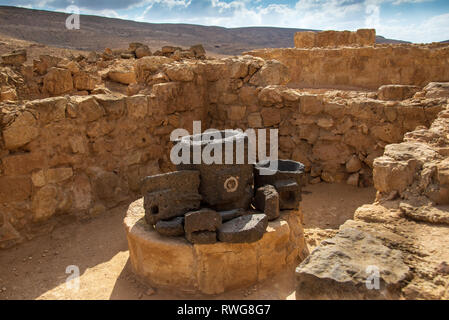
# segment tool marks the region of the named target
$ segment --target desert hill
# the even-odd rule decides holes
[[[225,55],[232,55],[258,48],[272,48],[293,47],[293,37],[296,32],[310,30],[289,28],[259,27],[230,28],[184,24],[164,24],[144,23],[126,20],[86,15],[81,15],[81,30],[66,30],[65,25],[67,14],[63,13],[6,6],[0,6],[0,33],[4,36],[41,43],[47,45],[80,50],[102,50],[106,47],[117,48],[127,47],[128,43],[132,41],[144,42],[153,50],[164,45],[190,46],[197,43],[202,43],[208,52]],[[378,36],[376,40],[380,43],[395,43],[403,41],[393,40]]]

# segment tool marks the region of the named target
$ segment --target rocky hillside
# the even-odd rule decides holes
[[[81,30],[68,31],[65,27],[65,21],[67,14],[62,13],[4,6],[0,6],[0,31],[2,35],[23,40],[33,41],[48,45],[81,50],[102,50],[106,47],[115,48],[126,47],[129,42],[134,41],[144,42],[152,49],[159,48],[166,45],[190,46],[201,42],[209,53],[232,55],[258,48],[274,48],[293,47],[293,37],[296,32],[311,30],[302,29],[263,27],[229,28],[182,24],[163,24],[143,23],[117,19],[83,15],[81,19]],[[398,42],[382,37],[377,37],[378,42],[383,43]]]

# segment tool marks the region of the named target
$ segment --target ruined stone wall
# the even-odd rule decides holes
[[[305,87],[337,88],[354,87],[375,90],[382,85],[389,84],[400,84],[424,86],[433,81],[449,81],[449,46],[389,45],[377,45],[370,47],[315,48],[311,49],[290,48],[286,49],[261,49],[248,52],[248,54],[266,59],[276,59],[288,67],[290,71],[290,85]]]
[[[375,93],[332,91],[309,91],[290,89],[284,86],[289,80],[287,67],[276,61],[267,61],[249,56],[242,57],[196,62],[172,62],[161,64],[154,70],[155,63],[153,57],[140,59],[134,74],[144,88],[139,95],[103,94],[55,97],[21,103],[7,102],[2,104],[1,123],[2,138],[0,148],[0,247],[6,247],[52,229],[59,218],[72,217],[83,219],[98,215],[121,203],[128,203],[139,196],[139,180],[145,176],[174,169],[169,160],[170,134],[175,128],[185,128],[192,132],[192,121],[202,120],[202,130],[210,128],[279,128],[280,158],[290,158],[305,163],[312,182],[326,181],[331,182],[342,181],[361,186],[372,184],[371,167],[375,158],[383,153],[386,144],[402,141],[403,135],[421,125],[429,126],[441,108],[441,100],[415,92],[417,87],[384,88]]]
[[[48,232],[57,222],[50,217],[68,214],[82,219],[98,215],[122,202],[135,198],[139,192],[141,177],[169,170],[169,137],[172,130],[177,127],[191,129],[193,120],[205,119],[202,87],[193,83],[170,82],[153,86],[153,95],[122,96],[118,95],[69,96],[35,100],[17,108],[12,106],[8,114],[4,108],[2,134],[0,188],[0,247],[7,247],[37,233]]]
[[[360,29],[354,32],[348,31],[338,31],[330,30],[318,32],[308,31],[310,32],[299,32],[295,33],[294,40],[295,48],[329,47],[350,46],[371,46],[375,44],[376,40],[376,34],[375,29]]]
[[[379,100],[377,93],[347,92],[334,90],[323,92],[297,90],[281,86],[258,87],[247,85],[238,89],[233,102],[217,104],[216,112],[211,113],[212,119],[211,126],[218,129],[231,128],[279,128],[279,158],[290,159],[304,163],[310,175],[310,182],[315,183],[322,181],[331,182],[345,182],[357,186],[365,186],[372,185],[372,169],[374,159],[382,154],[387,144],[401,142],[405,133],[413,130],[418,126],[429,126],[442,108],[441,104],[433,99],[411,99],[400,101]],[[224,92],[225,96],[232,94]]]
[[[405,134],[403,142],[386,146],[384,154],[373,162],[374,185],[379,192],[378,198],[394,198],[399,197],[410,202],[414,206],[426,205],[429,201],[439,205],[449,204],[449,163],[448,159],[449,153],[448,145],[449,141],[449,112],[448,108],[449,84],[445,83],[432,83],[424,88],[425,96],[441,101],[442,110],[430,127],[419,127]],[[449,217],[439,216],[441,217],[427,217],[429,222],[437,222],[441,218],[447,220],[439,222],[449,223]],[[426,220],[424,216],[417,220]]]
[[[263,59],[248,58],[175,63],[171,60],[161,63],[161,57],[147,57],[139,60],[134,72],[145,94],[126,96],[118,93],[55,97],[25,102],[5,102],[1,104],[0,179],[0,248],[8,247],[38,234],[50,231],[57,222],[55,217],[73,217],[81,219],[98,215],[119,204],[129,202],[138,196],[141,177],[175,169],[169,160],[170,134],[175,128],[183,128],[191,132],[194,119],[202,121],[202,130],[209,128],[210,113],[215,113],[213,101],[217,99],[228,101],[232,97],[224,95],[216,96],[210,93],[227,92],[227,87],[236,90],[244,84],[251,82],[256,85],[263,81],[270,81],[260,76],[259,72],[266,70]],[[286,68],[277,62],[274,69]],[[280,81],[280,77],[271,77],[271,81]]]

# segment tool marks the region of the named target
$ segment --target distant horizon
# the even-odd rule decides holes
[[[420,43],[440,42],[449,40],[449,2],[438,0],[333,0],[329,1],[319,0],[278,0],[274,1],[262,0],[251,1],[247,0],[133,0],[129,1],[115,0],[111,1],[103,0],[92,2],[85,0],[72,1],[66,0],[43,0],[37,1],[15,0],[0,0],[0,6],[6,6],[63,13],[72,13],[68,8],[71,4],[78,6],[82,15],[87,15],[138,22],[158,24],[176,24],[197,25],[207,27],[221,27],[229,29],[244,28],[271,28],[325,30],[348,30],[353,31],[364,28],[376,29],[376,34],[389,39]]]

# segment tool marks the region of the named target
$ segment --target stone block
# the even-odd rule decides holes
[[[142,182],[141,191],[144,196],[144,205],[146,213],[145,217],[147,222],[152,225],[161,220],[169,219],[174,217],[181,216],[190,211],[199,208],[202,197],[198,192],[200,181],[199,176],[199,172],[194,170],[187,170],[183,171],[178,171],[155,175],[144,178]]]
[[[268,217],[264,214],[249,214],[231,220],[222,224],[222,225],[218,230],[218,239],[223,242],[238,243],[249,243],[254,242],[262,238],[264,234],[268,224]]]
[[[200,231],[215,231],[219,227],[220,227],[222,223],[221,216],[218,212],[210,209],[205,208],[198,211],[189,212],[185,214],[185,220],[184,229],[186,233],[190,233]]]
[[[169,220],[161,220],[156,223],[155,228],[158,233],[165,236],[182,236],[185,234],[184,229],[184,217],[176,217],[176,218]]]
[[[255,194],[255,199],[254,197],[255,205],[256,209],[266,214],[269,220],[273,220],[279,217],[279,195],[274,186],[270,185],[265,185],[265,186],[258,188]]]
[[[225,222],[246,214],[246,210],[239,208],[241,209],[235,209],[224,211],[217,212],[220,214],[223,223],[224,222]]]
[[[215,231],[198,231],[190,233],[186,233],[186,239],[190,242],[194,244],[212,244],[216,242],[217,242],[217,235]]]

